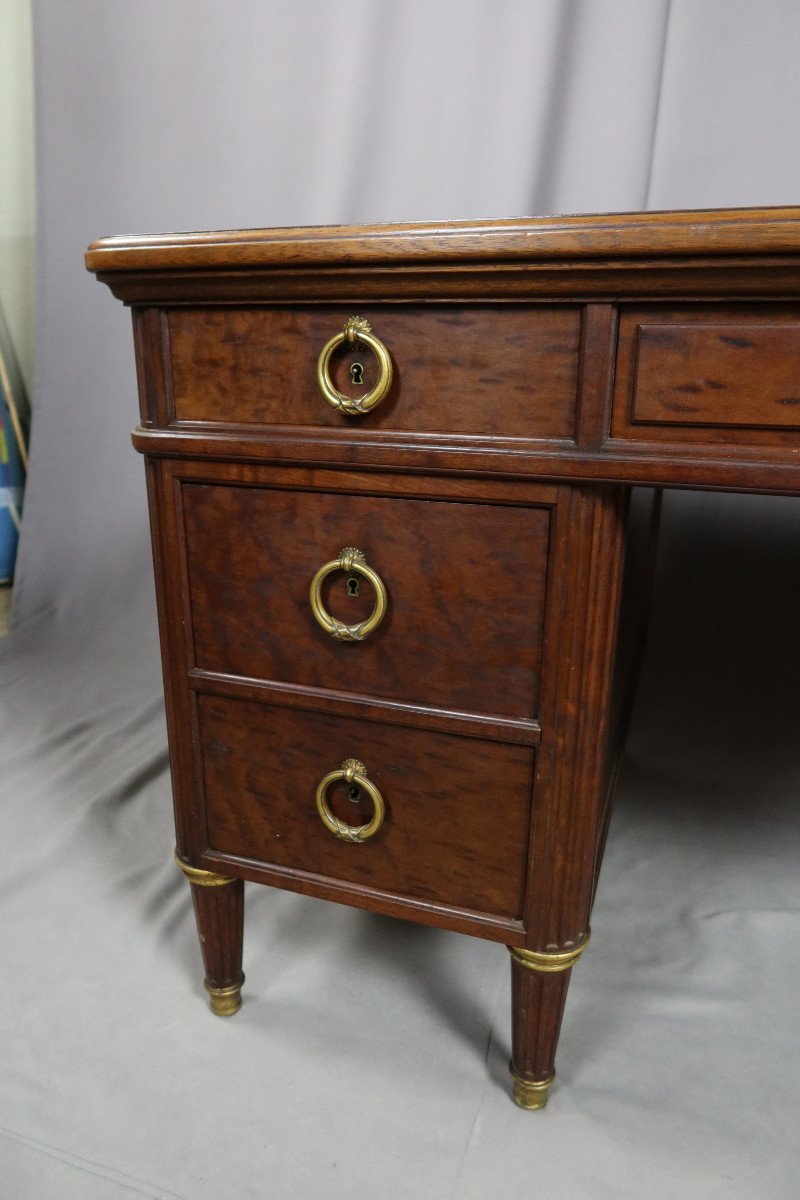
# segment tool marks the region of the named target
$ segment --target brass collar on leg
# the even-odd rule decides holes
[[[175,861],[191,884],[198,886],[207,887],[224,886],[236,882],[234,878],[225,876],[214,872],[194,867],[184,861],[175,853],[174,857]]]
[[[508,947],[513,960],[524,967],[538,972],[549,973],[566,971],[573,966],[589,943],[591,933],[587,932],[585,938],[579,945],[568,950],[560,951],[536,951],[513,947]]]
[[[513,1101],[519,1107],[529,1110],[535,1110],[543,1108],[547,1103],[550,1087],[555,1077],[555,1072],[543,1081],[531,1081],[521,1078],[511,1067],[510,1071],[513,1083]]]
[[[241,1006],[241,989],[244,978],[243,974],[239,983],[225,987],[216,987],[205,981],[204,986],[209,996],[211,1010],[215,1015],[225,1017],[234,1015]]]

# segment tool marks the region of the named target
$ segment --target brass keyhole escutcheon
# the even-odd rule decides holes
[[[309,598],[313,616],[319,625],[336,640],[350,642],[361,642],[378,627],[383,619],[387,609],[388,597],[384,583],[374,570],[368,566],[363,552],[353,546],[343,548],[337,557],[321,567],[313,577],[309,591]],[[365,579],[375,591],[375,600],[372,613],[366,618],[352,625],[345,624],[328,613],[322,601],[321,591],[324,580],[331,574],[340,570],[346,574],[346,595],[357,597],[361,580]]]
[[[317,381],[323,395],[330,405],[347,416],[358,416],[367,414],[383,400],[391,388],[393,375],[392,361],[386,346],[372,332],[368,320],[354,315],[345,324],[342,330],[328,341],[320,353],[317,364]],[[364,393],[357,396],[349,396],[338,391],[334,385],[329,370],[331,356],[341,347],[354,352],[371,351],[377,362],[377,381]],[[351,383],[359,387],[365,387],[364,362],[356,361],[349,367]]]
[[[365,765],[355,758],[348,758],[342,764],[341,768],[326,775],[320,782],[316,791],[316,807],[321,818],[328,830],[341,840],[356,844],[363,843],[375,834],[382,825],[385,815],[385,804],[382,794],[375,784],[369,779]],[[334,815],[328,804],[326,794],[329,786],[340,781],[347,785],[349,798],[355,802],[364,793],[372,801],[373,811],[371,819],[366,823],[359,826],[351,826]],[[352,795],[355,790],[359,796]]]

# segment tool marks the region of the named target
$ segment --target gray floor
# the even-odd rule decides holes
[[[543,1113],[522,1113],[509,1101],[509,964],[503,947],[248,884],[244,1006],[230,1022],[209,1014],[187,888],[170,859],[173,834],[155,629],[138,612],[120,611],[112,624],[37,619],[15,628],[0,649],[0,671],[11,686],[0,692],[0,958],[9,987],[0,990],[0,1194],[16,1200],[307,1200],[478,1200],[544,1195],[566,1200],[714,1200],[797,1200],[800,1048],[796,1008],[800,939],[797,708],[800,642],[787,631],[800,589],[800,561],[758,528],[742,531],[752,509],[732,498],[728,522],[667,561],[593,920],[593,944],[572,977],[554,1093]]]

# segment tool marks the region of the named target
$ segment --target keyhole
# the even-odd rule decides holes
[[[359,588],[359,584],[358,579],[354,577],[350,577],[347,581],[347,595],[353,597],[358,596]]]
[[[350,369],[351,379],[354,385],[363,386],[363,377],[364,367],[361,362],[357,361],[351,364]]]
[[[349,798],[351,802],[358,803],[361,797],[361,789],[356,785],[353,784],[349,786]]]

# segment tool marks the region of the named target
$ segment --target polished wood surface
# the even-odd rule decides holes
[[[567,439],[574,435],[581,314],[577,307],[508,306],[500,313],[490,306],[365,306],[358,311],[391,349],[395,377],[390,394],[370,415],[369,429],[458,432],[472,434]],[[319,350],[352,316],[351,307],[334,306],[323,308],[288,308],[175,310],[167,317],[174,420],[238,424],[269,424],[328,427],[343,430],[348,438],[355,431],[353,419],[320,402],[315,373]],[[376,359],[369,351],[338,352],[333,361],[334,385],[345,394],[359,395],[348,374],[354,361],[362,363],[364,384],[368,389],[375,383]]]
[[[401,226],[255,231],[106,239],[91,246],[86,263],[133,311],[141,422],[133,442],[146,456],[178,851],[193,866],[505,942],[529,956],[513,963],[512,1062],[516,1090],[546,1099],[572,965],[559,966],[588,937],[615,776],[641,645],[652,553],[658,497],[641,539],[629,532],[630,487],[640,484],[800,494],[797,375],[800,286],[800,209],[762,209]],[[392,357],[395,381],[382,406],[352,419],[333,410],[317,388],[314,365],[323,345],[356,313],[367,316]],[[346,545],[358,545],[387,585],[389,615],[364,643],[336,644],[316,624],[307,598],[311,576]],[[314,803],[317,782],[349,757],[360,758],[387,800],[384,824],[364,845],[339,841],[323,823]],[[217,901],[196,900],[208,974],[235,976],[239,913],[228,884]],[[368,585],[351,597],[345,577],[327,583],[323,601],[341,620],[362,619],[372,606]],[[370,803],[336,783],[329,797],[338,818],[358,825],[369,819]],[[348,392],[354,352],[340,349],[331,364],[335,385]],[[373,366],[359,350],[368,389]]]
[[[244,884],[237,879],[221,887],[190,886],[205,974],[205,983],[212,988],[222,989],[240,985],[244,978],[242,969],[244,905]]]
[[[420,224],[388,224],[369,227],[328,226],[104,237],[92,243],[87,252],[86,265],[92,272],[173,270],[187,268],[245,269],[271,263],[290,269],[307,265],[346,266],[354,262],[388,265],[449,261],[460,267],[480,260],[493,267],[510,259],[601,259],[661,257],[670,258],[797,253],[800,207],[783,207],[602,214]]]
[[[205,671],[265,679],[512,718],[535,718],[538,712],[550,509],[338,493],[185,483],[180,492],[187,551],[188,588],[195,666]],[[359,547],[388,590],[387,614],[379,627],[360,645],[334,640],[312,619],[308,591],[313,575],[345,546]],[[356,580],[357,594],[352,596],[348,575],[340,570],[328,577],[321,591],[326,610],[350,626],[366,619],[374,606],[374,591],[365,580]],[[508,596],[519,593],[526,597],[525,608],[508,607]]]
[[[511,958],[512,1009],[516,1017],[513,1023],[512,1040],[511,1069],[517,1077],[527,1082],[544,1083],[552,1079],[555,1073],[555,1055],[563,1018],[572,970],[547,974],[528,969]]]
[[[490,914],[509,922],[522,920],[534,763],[533,749],[311,712],[301,713],[269,705],[202,695],[198,696],[198,726],[202,750],[204,806],[209,852],[233,866],[238,858],[265,867],[263,877],[275,883],[299,873],[365,886],[394,895]],[[323,825],[313,801],[318,782],[348,758],[360,759],[385,799],[387,814],[379,831],[361,846],[341,841]],[[353,802],[344,783],[331,786],[329,800],[335,816],[355,827],[371,818],[372,804],[363,793]]]
[[[750,445],[783,447],[794,452],[800,427],[800,307],[783,306],[696,305],[623,310],[620,321],[616,400],[611,432],[615,437],[709,445]]]

